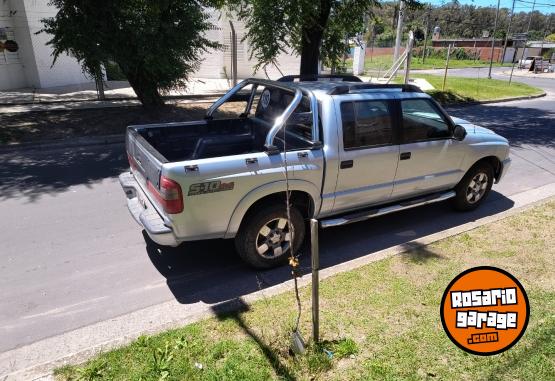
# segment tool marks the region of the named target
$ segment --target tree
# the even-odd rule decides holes
[[[227,5],[237,12],[240,19],[244,21],[248,30],[245,38],[249,41],[251,48],[251,53],[258,62],[256,69],[275,63],[278,55],[291,49],[300,56],[300,75],[317,75],[320,58],[332,63],[337,63],[343,52],[345,37],[352,37],[356,34],[364,32],[365,18],[373,7],[379,5],[378,0],[228,0]]]
[[[555,42],[555,33],[551,34],[546,37],[546,41]]]
[[[218,44],[204,38],[204,32],[211,27],[205,8],[211,0],[53,0],[49,3],[59,9],[57,16],[42,20],[45,26],[41,31],[52,35],[49,45],[53,46],[53,65],[60,54],[66,53],[75,57],[82,66],[83,70],[93,76],[97,75],[101,64],[109,60],[115,62],[125,75],[144,107],[153,107],[164,104],[160,93],[178,87],[184,87],[189,74],[199,66],[200,54],[211,48],[216,48]]]

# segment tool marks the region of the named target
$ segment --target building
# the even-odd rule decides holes
[[[50,37],[44,33],[36,34],[42,27],[41,19],[54,16],[57,10],[48,4],[48,0],[0,0],[0,90],[23,88],[43,88],[88,83],[93,81],[82,72],[81,67],[75,59],[66,55],[60,55],[52,67],[52,48],[46,44]],[[231,78],[231,27],[229,18],[217,11],[210,11],[211,17],[215,28],[207,33],[209,38],[224,45],[225,49],[211,51],[205,55],[198,71],[191,77],[208,78]],[[276,78],[282,75],[298,73],[300,58],[291,54],[283,54],[279,57],[277,66],[272,66],[255,73],[254,69],[256,62],[250,59],[248,43],[242,40],[245,34],[245,27],[242,22],[232,21],[236,31],[237,39],[237,69],[238,79],[254,76]]]
[[[42,27],[41,19],[56,15],[56,9],[48,5],[48,0],[0,0],[0,90],[4,90],[20,88],[41,88],[83,83],[92,81],[84,75],[80,66],[75,59],[66,55],[60,55],[55,65],[52,67],[52,49],[45,44],[50,38],[43,33],[36,34]]]
[[[207,38],[219,42],[224,46],[224,50],[213,50],[206,54],[204,58],[200,69],[193,76],[201,78],[231,78],[231,72],[232,55],[231,46],[231,36],[232,32],[230,22],[231,21],[236,32],[237,50],[237,72],[238,78],[246,78],[250,77],[269,78],[275,79],[284,75],[294,74],[298,74],[300,65],[300,57],[291,53],[287,54],[283,53],[278,57],[277,66],[268,66],[265,71],[261,70],[255,72],[256,61],[251,59],[248,41],[243,41],[246,31],[244,23],[230,18],[225,14],[216,11],[211,13],[211,21],[215,28],[207,33]]]
[[[478,59],[486,61],[490,59],[492,47],[492,38],[474,38],[470,39],[462,38],[452,38],[438,39],[432,40],[432,48],[447,48],[450,44],[456,48],[463,48],[470,54],[477,56]],[[499,62],[503,53],[504,39],[496,39],[494,43],[493,54],[494,61]],[[514,55],[514,50],[512,47],[512,40],[509,39],[504,61],[510,61],[512,56]]]

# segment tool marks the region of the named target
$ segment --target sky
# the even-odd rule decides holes
[[[543,13],[555,13],[555,0],[536,0],[536,5],[534,9]],[[491,6],[492,7],[497,7],[497,0],[459,0],[459,3],[463,4],[467,4],[485,7]],[[531,10],[533,4],[533,0],[517,0],[515,6],[515,12],[519,12],[522,11],[526,12]],[[511,8],[512,6],[513,0],[501,0],[499,5],[503,8]],[[444,0],[421,0],[426,3],[430,3],[434,5],[440,5],[446,3],[450,1]]]

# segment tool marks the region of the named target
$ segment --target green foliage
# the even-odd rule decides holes
[[[553,33],[547,36],[546,37],[546,41],[555,42],[555,33]]]
[[[41,31],[53,36],[48,42],[54,49],[54,63],[60,54],[67,53],[75,57],[81,64],[85,72],[94,75],[101,63],[111,61],[115,62],[129,81],[144,106],[155,106],[163,103],[159,92],[185,86],[189,74],[198,67],[201,54],[211,48],[217,47],[217,44],[206,39],[203,34],[211,27],[204,6],[211,6],[211,0],[51,0],[51,4],[59,9],[57,16],[42,20],[45,26]]]
[[[85,366],[77,369],[77,374],[76,381],[93,381],[100,380],[103,378],[107,364],[105,361],[93,361]]]
[[[428,25],[428,39],[434,27],[439,26],[441,30],[440,34],[441,38],[481,38],[483,31],[488,31],[491,35],[497,8],[493,6],[487,7],[470,4],[461,4],[457,2],[448,1],[441,5],[433,5],[429,7],[406,7],[411,9],[404,14],[404,37],[409,30],[421,29],[423,31]],[[375,36],[376,46],[393,46],[394,41],[393,37],[396,25],[398,2],[390,1],[383,3],[381,7],[372,9],[373,18],[382,22],[385,28]],[[541,40],[546,32],[546,27],[550,24],[550,33],[555,33],[555,25],[554,21],[549,22],[550,15],[534,11],[531,18],[529,40]],[[530,19],[530,12],[520,12],[514,14],[510,29],[515,32],[522,32],[527,30]],[[510,17],[510,9],[502,5],[499,15],[498,26],[495,35],[498,39],[504,39]]]
[[[365,31],[365,18],[369,15],[372,8],[378,5],[378,0],[299,0],[295,1],[283,0],[228,0],[227,4],[234,10],[238,11],[239,18],[245,21],[248,30],[245,37],[250,42],[251,54],[258,62],[257,70],[276,63],[277,56],[282,52],[290,50],[297,54],[301,55],[301,74],[315,74],[320,59],[332,66],[337,66],[344,54],[346,48],[345,39]]]
[[[108,61],[104,63],[104,65],[106,72],[106,76],[108,81],[125,81],[126,79],[125,75],[121,69],[118,64],[112,61]]]
[[[555,48],[549,48],[551,49],[547,49],[542,55],[544,59],[550,59],[554,56],[555,52]]]

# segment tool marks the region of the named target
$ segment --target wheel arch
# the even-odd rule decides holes
[[[249,214],[266,203],[274,203],[281,202],[285,203],[286,198],[285,181],[283,180],[264,185],[255,189],[250,192],[239,202],[232,215],[226,232],[224,238],[232,238],[236,235],[240,228],[242,223]],[[319,189],[311,183],[303,180],[289,180],[289,188],[291,192],[291,203],[299,207],[299,210],[304,218],[311,218],[320,206],[320,198]]]
[[[502,172],[502,162],[497,156],[491,155],[490,156],[486,156],[482,158],[477,161],[469,168],[467,172],[471,169],[480,164],[485,162],[491,165],[494,171],[494,177],[496,181],[498,180]]]

